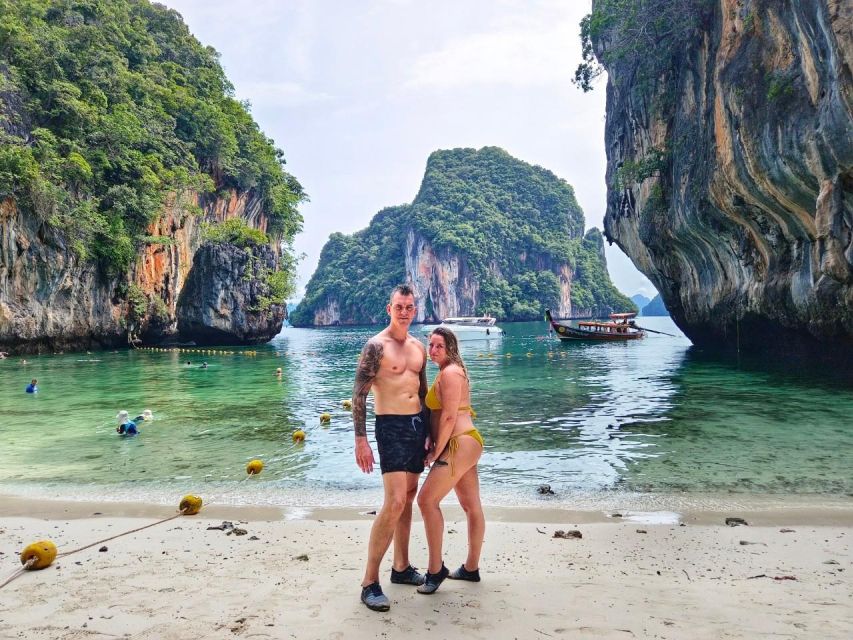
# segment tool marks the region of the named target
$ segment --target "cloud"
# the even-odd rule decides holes
[[[268,107],[296,107],[316,104],[329,101],[333,99],[332,95],[324,92],[314,91],[297,82],[287,81],[249,81],[240,83],[236,90],[237,98],[248,99],[251,103]]]
[[[510,25],[502,25],[498,30],[494,29],[451,40],[438,49],[421,55],[413,62],[410,74],[403,86],[411,89],[452,89],[481,85],[499,85],[523,88],[568,84],[573,72],[573,66],[579,58],[576,52],[578,37],[577,19],[564,13],[555,17],[549,12],[541,12],[535,21]]]

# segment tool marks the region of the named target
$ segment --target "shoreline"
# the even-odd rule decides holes
[[[799,525],[853,527],[853,499],[841,497],[809,496],[774,496],[752,495],[741,499],[736,506],[715,505],[711,508],[671,509],[664,504],[658,510],[624,501],[622,508],[574,508],[569,505],[544,501],[538,505],[518,506],[484,505],[488,521],[518,523],[604,523],[629,522],[638,524],[663,525],[693,524],[710,526],[724,523],[725,517],[742,517],[757,526]],[[163,518],[176,513],[177,506],[145,501],[133,502],[93,500],[75,500],[26,497],[0,493],[0,512],[4,517],[27,518],[46,520],[77,520],[98,517],[129,518]],[[197,519],[232,519],[248,522],[267,522],[305,520],[321,520],[338,521],[371,520],[381,503],[341,506],[306,505],[299,507],[288,505],[253,505],[206,503]],[[464,516],[458,504],[448,501],[441,505],[448,517],[460,518]],[[419,523],[420,517],[415,506],[413,519]]]

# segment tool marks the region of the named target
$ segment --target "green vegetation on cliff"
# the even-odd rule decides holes
[[[350,236],[334,233],[323,249],[317,269],[308,284],[303,301],[291,315],[293,325],[313,325],[316,311],[336,303],[342,321],[365,324],[382,320],[389,290],[396,284],[414,279],[406,270],[407,253],[418,249],[406,246],[411,240],[427,243],[438,258],[459,257],[472,281],[479,286],[478,302],[473,312],[510,320],[540,319],[546,307],[558,308],[561,294],[560,273],[564,266],[572,271],[572,306],[588,314],[635,308],[610,282],[603,257],[602,235],[595,229],[583,236],[584,218],[571,186],[548,170],[519,161],[497,147],[438,151],[430,155],[420,191],[412,204],[384,209],[374,217],[367,228]],[[436,316],[425,300],[427,318]]]
[[[211,195],[230,189],[255,192],[262,198],[272,236],[289,242],[303,222],[295,207],[304,196],[300,184],[282,169],[283,156],[252,119],[247,105],[238,102],[212,48],[202,46],[192,35],[177,12],[144,0],[0,0],[0,200],[11,196],[28,211],[62,232],[80,257],[97,259],[108,274],[124,272],[133,262],[147,226],[159,216],[166,194],[188,189]]]

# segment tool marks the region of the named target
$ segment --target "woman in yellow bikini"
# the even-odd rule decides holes
[[[429,565],[424,584],[418,587],[418,593],[433,594],[445,578],[479,582],[479,559],[485,531],[485,521],[480,500],[477,464],[483,452],[483,438],[472,423],[475,413],[470,404],[470,386],[465,365],[459,353],[456,336],[448,329],[438,328],[431,333],[429,340],[429,357],[441,369],[425,399],[426,406],[431,409],[431,434],[434,447],[427,456],[427,463],[431,470],[417,497],[419,507],[424,521],[429,552]],[[444,566],[442,555],[444,524],[439,502],[454,488],[459,501],[466,514],[468,527],[468,556],[459,569],[451,572]]]

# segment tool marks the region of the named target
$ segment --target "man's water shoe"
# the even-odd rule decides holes
[[[390,610],[390,601],[384,594],[379,583],[375,582],[362,588],[361,601],[371,610],[384,612]]]
[[[448,578],[454,580],[461,580],[474,582],[478,582],[481,580],[478,568],[477,570],[470,571],[466,569],[463,563],[458,569],[449,573]]]
[[[397,571],[392,568],[391,573],[391,582],[397,584],[406,584],[418,586],[422,585],[425,580],[425,576],[417,571],[417,568],[410,565],[403,571]]]
[[[443,564],[441,569],[437,574],[426,573],[424,584],[423,584],[417,588],[418,593],[425,594],[432,594],[438,589],[440,585],[449,575],[449,571]]]

